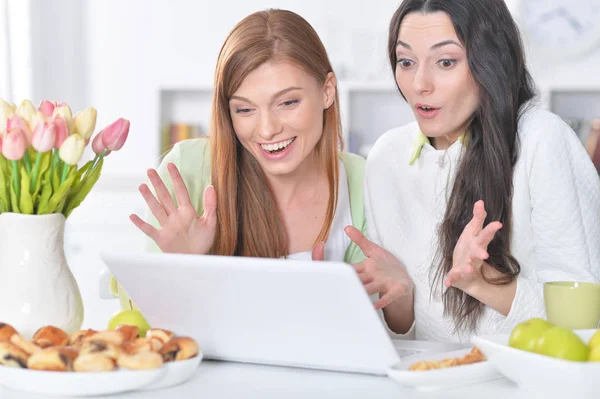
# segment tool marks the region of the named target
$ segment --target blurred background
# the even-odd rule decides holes
[[[196,0],[0,0],[0,97],[18,104],[27,97],[36,105],[43,99],[67,102],[75,112],[90,105],[98,109],[97,130],[121,116],[131,121],[130,135],[124,149],[107,157],[102,177],[90,195],[68,220],[65,242],[68,260],[82,289],[86,311],[85,327],[94,326],[117,309],[117,300],[99,300],[100,295],[108,295],[98,281],[103,265],[98,254],[107,250],[137,251],[144,249],[145,239],[129,221],[129,213],[143,214],[143,203],[136,189],[145,179],[145,169],[157,166],[161,156],[175,141],[207,134],[214,68],[219,49],[227,34],[240,19],[253,12],[267,8],[283,8],[297,12],[310,22],[323,40],[338,77],[346,149],[366,156],[373,142],[387,129],[412,121],[412,114],[395,89],[393,78],[386,60],[387,27],[400,0],[255,0],[251,1],[233,0],[221,2]],[[596,144],[600,130],[600,78],[600,0],[507,0],[507,4],[519,24],[527,50],[529,65],[540,90],[540,103],[566,120],[574,129],[596,164],[600,165],[600,146]]]

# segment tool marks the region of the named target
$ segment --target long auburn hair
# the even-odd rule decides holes
[[[536,94],[532,78],[526,66],[524,53],[519,33],[504,0],[404,0],[393,16],[389,27],[388,55],[394,75],[396,71],[396,44],[402,19],[408,14],[415,12],[423,13],[444,12],[450,17],[459,40],[465,46],[469,69],[479,88],[479,104],[468,127],[469,135],[451,189],[444,218],[439,229],[440,244],[436,261],[434,288],[441,286],[444,277],[452,267],[454,249],[463,230],[473,216],[473,206],[479,199],[484,199],[487,216],[485,222],[500,221],[504,226],[495,236],[488,248],[489,258],[485,261],[502,274],[500,278],[493,279],[484,275],[485,281],[495,284],[509,284],[520,274],[520,264],[510,253],[510,242],[512,226],[513,171],[518,157],[518,123],[522,109]],[[449,287],[443,294],[444,312],[453,318],[457,330],[465,328],[475,330],[484,310],[484,304],[457,288]]]
[[[333,71],[325,48],[312,26],[300,16],[290,11],[270,9],[252,14],[240,21],[229,34],[221,49],[216,66],[210,128],[212,175],[212,182],[217,194],[217,223],[216,234],[211,254],[277,258],[288,255],[288,239],[280,213],[263,171],[254,156],[245,149],[235,134],[230,113],[229,101],[247,75],[266,62],[284,60],[295,64],[324,84],[328,74]],[[334,102],[323,114],[323,134],[313,150],[317,167],[325,169],[329,187],[329,198],[324,222],[315,242],[327,241],[337,202],[338,162],[338,152],[342,147],[342,134],[337,88]]]

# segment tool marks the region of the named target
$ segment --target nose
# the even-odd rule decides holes
[[[420,65],[416,71],[413,80],[413,88],[417,93],[422,94],[430,94],[433,90],[433,84],[431,76],[429,69],[426,66]]]
[[[266,141],[270,141],[275,136],[282,131],[283,125],[277,116],[278,115],[268,111],[261,113],[260,121],[258,129],[258,133],[260,137]]]

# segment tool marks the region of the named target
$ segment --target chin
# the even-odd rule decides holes
[[[272,164],[269,165],[261,164],[263,171],[266,175],[275,176],[283,176],[291,174],[299,167],[294,163],[282,162],[274,165]]]

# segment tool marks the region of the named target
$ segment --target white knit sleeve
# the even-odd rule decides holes
[[[560,118],[556,117],[546,122],[539,133],[529,137],[522,141],[523,148],[521,152],[528,171],[532,230],[536,264],[522,264],[521,269],[533,268],[536,272],[518,277],[515,297],[510,311],[503,324],[503,330],[508,330],[518,323],[532,317],[544,317],[543,282],[562,280],[573,281],[600,281],[600,179],[588,156],[576,135]]]

